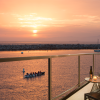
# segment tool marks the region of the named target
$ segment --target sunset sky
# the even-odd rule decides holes
[[[99,38],[100,40],[100,0],[0,0],[0,41],[36,41],[34,42],[43,41],[65,41],[63,42],[73,41],[84,42],[84,41],[88,42],[97,41]]]

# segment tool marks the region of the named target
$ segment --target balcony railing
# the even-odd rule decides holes
[[[6,58],[0,58],[0,62],[6,62],[17,61],[28,60],[43,59],[48,59],[48,100],[54,100],[66,93],[69,92],[69,91],[77,86],[80,87],[81,82],[80,81],[80,56],[83,55],[93,55],[93,75],[94,73],[94,55],[100,55],[100,53],[83,53],[79,54],[71,54],[57,55],[43,56],[36,56],[24,57],[20,57]],[[63,57],[68,57],[69,56],[78,56],[78,84],[74,86],[68,90],[67,90],[59,95],[52,99],[51,96],[52,92],[51,90],[51,86],[52,82],[51,84],[52,80],[52,76],[51,78],[52,74],[51,76],[52,71],[51,73],[52,67],[52,58]]]

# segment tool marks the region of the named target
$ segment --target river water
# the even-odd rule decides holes
[[[0,63],[0,100],[48,100],[48,59],[41,59],[39,60],[34,60],[20,61],[8,62],[4,62]],[[60,94],[78,83],[78,57],[76,56],[72,56],[68,57],[52,58],[52,98]],[[23,51],[23,54],[21,54],[21,51],[1,51],[0,54],[0,58],[11,57],[17,57],[36,56],[40,56],[55,55],[68,54],[87,53],[94,53],[94,50],[51,50],[45,50],[41,51],[37,50],[38,51]],[[92,55],[83,55],[80,60],[81,62],[81,81],[83,81],[85,77],[89,76],[89,69],[93,64]],[[32,72],[36,72],[40,71],[40,70],[45,72],[45,75],[40,76],[32,78],[25,78],[23,77],[28,71],[28,73]],[[99,55],[95,55],[95,74],[98,74],[100,71],[100,57]],[[23,68],[25,69],[25,73],[22,72]]]

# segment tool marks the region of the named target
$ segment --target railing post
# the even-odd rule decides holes
[[[93,77],[94,75],[94,53],[93,55]]]
[[[79,83],[78,87],[80,87],[80,55],[78,55],[78,85]]]
[[[52,63],[51,58],[48,58],[48,100],[51,100],[51,87],[52,89],[51,84],[51,75],[52,67]]]

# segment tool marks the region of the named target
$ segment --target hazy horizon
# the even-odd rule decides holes
[[[98,43],[97,42],[97,41],[92,42],[90,41],[81,41],[83,42],[75,41],[37,41],[39,42],[31,41],[0,41],[0,44],[3,44],[1,45],[6,44],[10,44],[10,45],[14,44],[18,45],[21,44],[25,45],[23,44],[100,44]]]

